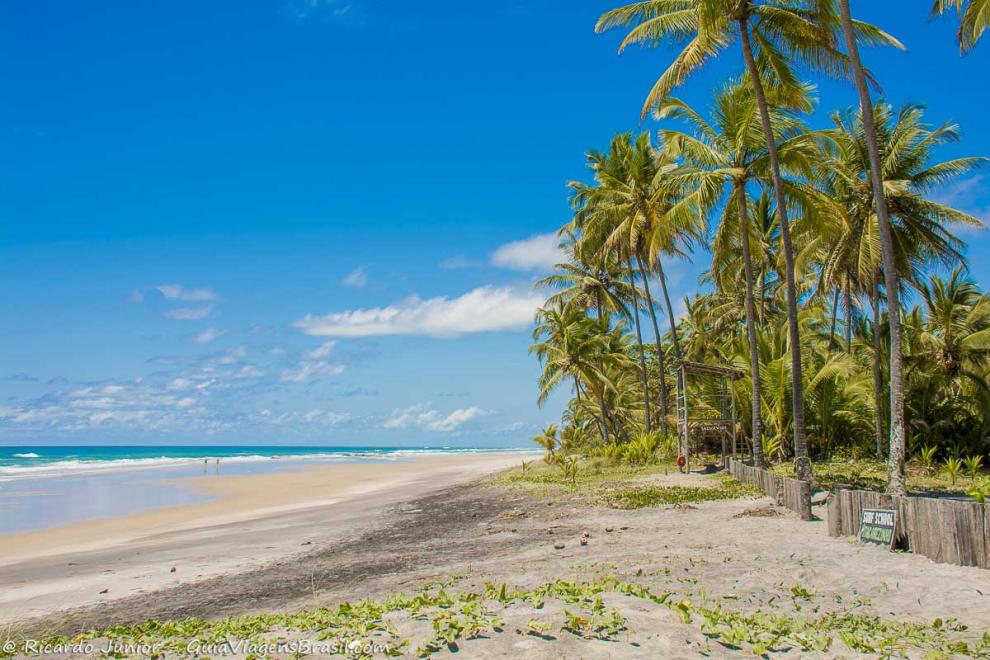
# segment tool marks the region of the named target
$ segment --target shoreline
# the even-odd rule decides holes
[[[300,470],[253,475],[233,475],[218,479],[181,478],[175,481],[214,497],[208,501],[163,508],[135,514],[70,524],[55,528],[0,535],[0,623],[49,614],[62,609],[79,607],[220,575],[228,576],[306,551],[312,545],[338,540],[378,520],[389,506],[479,478],[516,464],[521,458],[519,452],[422,456],[399,462],[315,465]]]
[[[55,634],[74,635],[84,631],[190,617],[213,620],[263,614],[300,615],[303,628],[277,632],[291,640],[312,636],[308,612],[371,599],[379,603],[397,594],[415,594],[428,585],[442,586],[452,598],[464,591],[485,595],[492,615],[505,620],[496,631],[458,642],[469,657],[708,657],[752,657],[749,643],[722,645],[705,628],[704,606],[735,616],[772,612],[799,627],[800,620],[826,623],[834,646],[816,651],[789,638],[779,648],[782,657],[859,656],[890,634],[909,643],[910,657],[929,651],[927,638],[909,633],[915,625],[944,649],[940,634],[979,645],[980,631],[990,628],[990,607],[980,587],[987,574],[983,569],[936,564],[919,555],[891,553],[878,548],[828,536],[823,521],[806,522],[763,497],[698,502],[694,505],[619,509],[589,502],[574,493],[539,493],[475,478],[445,487],[438,480],[324,507],[260,519],[244,530],[240,523],[201,531],[227,533],[219,549],[268,533],[309,542],[273,559],[260,558],[236,571],[221,572],[95,602],[70,601],[65,607],[25,613],[9,630],[16,637],[43,639]],[[573,596],[570,585],[599,585],[614,579],[669,596],[663,606],[619,592],[601,594],[606,612],[617,612],[622,624],[605,638],[577,634],[562,626],[581,604],[569,598],[541,597],[539,607],[516,594],[560,582],[563,591]],[[111,580],[128,583],[115,560],[150,564],[144,547],[126,555],[101,552],[68,559],[96,577],[87,587],[92,592]],[[433,633],[428,621],[395,612],[400,637],[412,637],[412,646]],[[658,472],[628,483],[705,486],[712,477],[662,474]],[[835,622],[848,622],[868,645],[863,648],[846,648]],[[969,629],[931,624],[936,619],[957,620]],[[547,626],[540,634],[527,633],[535,618]],[[757,620],[749,629],[756,635],[772,635]],[[694,613],[686,618],[674,611],[683,605]],[[214,551],[204,565],[225,559]],[[178,575],[183,576],[192,566],[180,562]],[[509,598],[494,595],[505,585]],[[48,571],[67,570],[49,562]],[[427,614],[448,617],[448,609]],[[167,575],[167,562],[156,569]]]

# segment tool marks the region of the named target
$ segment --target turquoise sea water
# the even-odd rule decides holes
[[[315,464],[402,461],[419,455],[498,452],[515,451],[508,449],[361,447],[190,446],[85,446],[71,447],[39,446],[35,447],[0,447],[0,534],[49,528],[77,522],[136,513],[152,509],[206,501],[212,497],[173,480],[187,478],[215,479],[234,475],[257,474],[299,469]]]

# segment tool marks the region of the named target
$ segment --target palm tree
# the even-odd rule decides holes
[[[713,245],[714,257],[713,276],[721,290],[733,290],[737,282],[726,283],[727,258],[741,251],[746,329],[752,383],[751,402],[751,419],[753,458],[757,467],[763,467],[760,371],[756,332],[755,286],[751,243],[754,239],[750,221],[747,185],[752,181],[759,181],[768,168],[768,156],[756,103],[751,87],[744,81],[732,81],[717,94],[710,124],[680,99],[670,99],[660,103],[657,114],[658,118],[673,118],[685,121],[692,129],[690,133],[673,130],[661,130],[660,135],[670,153],[676,157],[683,157],[698,169],[692,173],[698,188],[706,197],[704,206],[710,210],[724,201],[721,218]],[[794,111],[774,107],[772,115],[775,136],[782,164],[796,170],[807,170],[817,150]],[[811,110],[810,98],[806,98],[802,109]],[[727,188],[728,198],[722,199]]]
[[[613,255],[587,249],[587,244],[578,240],[569,228],[565,226],[563,233],[568,236],[565,249],[570,258],[567,262],[556,264],[554,272],[536,282],[536,286],[557,289],[556,293],[549,296],[546,302],[553,304],[560,302],[570,305],[576,305],[583,310],[595,310],[596,316],[609,326],[611,314],[629,315],[627,301],[632,298],[631,285],[622,279],[623,271]]]
[[[880,103],[866,113],[834,113],[835,130],[827,133],[829,142],[824,145],[828,157],[821,162],[819,177],[838,217],[832,226],[837,228],[822,269],[823,280],[849,282],[872,302],[873,318],[874,357],[879,359],[880,282],[887,302],[890,364],[890,430],[888,488],[892,492],[903,492],[906,442],[899,297],[904,283],[923,284],[923,269],[931,265],[953,266],[965,261],[961,252],[963,244],[946,226],[954,224],[982,226],[979,220],[966,213],[927,198],[926,193],[986,162],[983,158],[963,158],[932,164],[932,151],[940,145],[958,139],[958,128],[950,123],[931,130],[923,124],[923,108],[907,104],[896,115],[890,106]],[[872,172],[872,141],[880,161],[881,204],[876,203],[877,189]],[[882,395],[881,364],[874,360],[875,396]],[[875,210],[882,207],[887,217],[890,255],[886,255],[882,215]],[[877,420],[878,455],[882,454],[883,423]]]
[[[536,325],[533,332],[534,343],[529,352],[537,355],[542,365],[537,403],[542,406],[552,392],[566,379],[572,379],[576,396],[581,397],[585,389],[598,405],[600,429],[603,441],[608,442],[613,433],[622,434],[606,401],[607,392],[615,389],[615,368],[626,368],[632,363],[626,354],[613,349],[613,334],[621,330],[610,330],[597,320],[589,319],[573,307],[559,304],[544,307],[537,311]]]
[[[668,39],[689,42],[652,88],[644,104],[643,115],[655,107],[692,73],[738,38],[741,44],[748,77],[756,97],[768,156],[784,253],[792,379],[793,433],[796,475],[809,482],[812,477],[805,432],[797,294],[790,226],[779,157],[766,90],[769,85],[780,100],[800,95],[802,87],[792,69],[790,59],[796,59],[826,73],[835,75],[845,73],[847,66],[846,57],[835,48],[834,24],[822,21],[830,17],[819,9],[821,2],[761,0],[646,0],[607,12],[597,21],[596,30],[602,31],[621,26],[634,26],[622,42],[620,50],[633,43],[658,44]],[[887,36],[872,26],[857,24],[858,35],[881,42]]]
[[[960,24],[957,36],[962,53],[965,53],[972,49],[990,24],[990,0],[936,0],[932,11],[933,15],[945,13],[952,9],[956,10],[960,17]]]
[[[643,133],[634,141],[628,133],[614,137],[608,154],[590,152],[589,165],[595,173],[596,186],[577,185],[575,189],[581,214],[574,216],[586,239],[605,253],[613,253],[626,262],[632,283],[633,312],[644,375],[644,390],[648,388],[638,315],[638,288],[635,283],[637,273],[641,276],[646,309],[652,322],[661,374],[661,394],[663,414],[666,418],[667,398],[662,344],[649,279],[648,267],[657,275],[666,309],[675,356],[682,357],[663,264],[664,255],[683,255],[683,247],[700,231],[700,215],[692,204],[693,199],[686,189],[677,164],[653,148],[648,133]]]
[[[888,454],[888,492],[895,494],[905,494],[905,481],[906,441],[904,422],[903,363],[902,357],[900,320],[899,279],[894,254],[894,248],[886,199],[884,192],[882,166],[873,114],[873,106],[864,68],[859,53],[855,26],[852,19],[848,0],[838,0],[845,43],[852,65],[853,75],[859,97],[866,144],[868,149],[870,179],[873,191],[873,201],[877,216],[883,264],[883,271],[889,312],[888,317],[890,340],[890,442]]]

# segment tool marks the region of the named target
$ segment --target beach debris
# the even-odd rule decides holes
[[[614,528],[610,527],[606,527],[605,530],[606,533],[610,533],[614,532]]]
[[[175,573],[177,570],[176,566],[172,566],[170,569],[170,573]]]
[[[563,543],[555,543],[554,545],[554,549],[561,550],[565,548],[565,544]]]
[[[782,515],[779,510],[776,509],[769,505],[747,509],[733,516],[733,518],[754,517],[778,517]]]
[[[301,544],[303,546],[312,545],[312,541],[306,541]]]
[[[106,588],[99,592],[99,594],[105,594],[109,592],[109,588]]]
[[[515,533],[517,532],[517,528],[512,528],[509,530],[513,533]]]
[[[581,538],[580,541],[580,545],[583,546],[587,546],[588,544],[588,539],[586,538]]]

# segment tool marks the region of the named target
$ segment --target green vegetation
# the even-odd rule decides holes
[[[611,507],[631,509],[669,505],[677,505],[709,501],[733,499],[744,497],[763,497],[762,491],[754,486],[743,484],[732,478],[725,478],[713,481],[717,484],[709,487],[661,486],[630,486],[611,488],[604,497]]]
[[[650,478],[677,470],[671,463],[612,460],[601,457],[587,458],[569,457],[536,467],[510,469],[492,478],[492,483],[524,489],[533,494],[546,497],[570,497],[592,504],[603,504],[615,508],[630,509],[696,503],[710,501],[763,496],[758,488],[740,482],[734,478],[723,474],[706,477],[704,486],[675,486],[650,484]]]
[[[668,591],[657,593],[645,585],[605,577],[594,581],[576,582],[558,579],[531,589],[514,589],[505,584],[486,583],[482,590],[453,590],[453,582],[427,586],[418,592],[285,614],[260,614],[213,620],[190,619],[174,622],[149,621],[141,624],[89,631],[73,638],[54,637],[43,643],[52,646],[90,642],[124,647],[148,644],[159,650],[151,655],[186,654],[188,649],[235,648],[241,640],[272,645],[302,636],[313,641],[341,640],[334,653],[350,657],[372,657],[372,644],[394,656],[411,652],[422,658],[447,650],[457,652],[466,641],[506,633],[506,621],[518,608],[525,612],[541,610],[540,618],[528,617],[515,632],[550,641],[559,636],[617,641],[631,633],[622,598],[631,598],[674,613],[683,624],[695,626],[710,640],[729,649],[742,649],[757,655],[790,650],[842,654],[847,651],[883,656],[924,654],[926,658],[985,657],[990,653],[990,635],[974,636],[960,622],[936,620],[929,624],[887,619],[861,610],[858,602],[849,609],[821,613],[815,594],[799,584],[791,587],[793,613],[741,612],[727,606],[731,599],[712,599],[702,593],[699,601]],[[403,632],[417,627],[422,631],[417,640]],[[19,649],[22,642],[10,636],[0,642],[12,642]],[[2,651],[4,658],[13,654],[8,650]]]
[[[657,134],[616,134],[606,150],[588,152],[589,181],[570,183],[573,218],[558,230],[567,259],[538,284],[553,293],[538,313],[531,351],[542,363],[539,403],[563,386],[573,393],[558,430],[560,452],[647,463],[675,427],[674,393],[683,388],[674,365],[680,360],[733,365],[748,374],[731,384],[743,435],[752,439],[755,463],[786,460],[798,478],[811,479],[811,464],[838,455],[886,460],[886,471],[862,482],[897,493],[905,491],[912,456],[934,477],[940,463],[952,488],[965,469],[973,482],[989,449],[990,297],[968,278],[960,228],[983,226],[979,219],[938,199],[938,188],[989,163],[979,156],[939,161],[938,149],[961,138],[954,123],[930,124],[921,106],[873,101],[859,46],[903,46],[880,28],[853,20],[848,1],[688,0],[684,2],[638,2],[604,13],[597,30],[628,29],[623,45],[675,45],[680,51],[646,98],[642,113],[663,123]],[[730,43],[741,44],[740,74],[716,90],[710,109],[695,108],[672,95],[707,61],[728,56]],[[666,277],[672,261],[687,258],[698,245],[709,246],[712,259],[704,291],[684,301],[685,314],[676,316]],[[856,83],[859,107],[835,110],[828,126],[808,126],[817,101],[804,74],[845,77]],[[987,0],[939,0],[935,11],[958,10],[961,16],[960,41],[970,48],[985,28]],[[715,384],[686,383],[694,412],[716,418],[720,412],[706,406]]]

